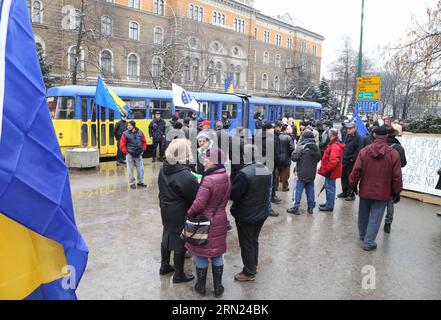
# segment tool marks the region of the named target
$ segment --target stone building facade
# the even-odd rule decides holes
[[[231,77],[235,85],[235,92],[277,96],[296,91],[301,92],[305,86],[319,84],[323,36],[294,25],[288,14],[277,18],[267,16],[255,9],[253,0],[94,0],[27,0],[28,8],[32,21],[37,44],[45,55],[47,62],[53,64],[52,75],[56,80],[56,84],[71,84],[75,73],[78,84],[94,84],[99,74],[111,85],[138,87],[170,88],[172,82],[180,84],[190,90],[223,92],[225,79]]]

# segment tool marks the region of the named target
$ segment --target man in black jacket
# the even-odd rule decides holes
[[[122,114],[121,115],[121,119],[116,123],[115,128],[114,135],[117,141],[117,148],[118,148],[116,157],[117,163],[118,166],[124,164],[126,159],[125,156],[121,150],[120,143],[123,133],[127,130],[127,126],[128,124],[126,115]]]
[[[338,198],[346,198],[346,201],[354,201],[355,199],[354,194],[350,194],[349,189],[349,177],[351,173],[358,155],[360,151],[363,147],[363,142],[361,138],[357,132],[356,123],[352,122],[346,125],[346,138],[344,142],[345,146],[343,160],[343,168],[341,180],[342,189],[342,193],[338,195]]]
[[[161,118],[161,114],[158,110],[155,114],[153,119],[149,126],[149,136],[153,139],[152,156],[152,161],[154,162],[156,161],[157,149],[159,145],[160,154],[159,161],[163,161],[164,156],[165,138],[166,125],[165,121]]]
[[[250,145],[246,145],[243,150],[247,156],[245,158],[245,166],[238,173],[233,182],[231,195],[230,198],[233,202],[231,209],[231,213],[235,217],[244,268],[241,272],[235,275],[235,281],[254,281],[258,263],[259,249],[259,245],[258,241],[260,232],[269,214],[269,208],[271,181],[271,173],[269,169],[262,164],[254,161],[253,156],[257,154],[255,146]]]
[[[283,125],[281,131],[279,135],[279,140],[280,146],[277,160],[278,164],[276,174],[276,178],[275,191],[278,191],[279,182],[282,181],[282,191],[285,192],[289,191],[289,183],[291,160],[291,156],[294,150],[293,141],[291,136],[287,134],[287,129],[288,125]]]
[[[398,152],[400,156],[401,166],[403,169],[407,165],[407,161],[404,149],[399,141],[396,137],[399,132],[392,127],[390,127],[388,133],[387,144]],[[387,210],[385,219],[384,232],[389,234],[391,231],[391,226],[393,221],[394,215],[394,206],[395,204],[393,198],[392,198],[387,205]]]
[[[296,170],[298,178],[295,191],[293,195],[294,207],[286,211],[291,214],[300,215],[300,211],[299,211],[303,190],[306,189],[306,192],[308,204],[308,213],[313,215],[313,211],[316,205],[315,200],[315,196],[314,183],[317,170],[317,166],[321,159],[321,154],[315,142],[314,136],[312,132],[308,131],[304,133],[304,142],[298,146],[292,155],[291,159],[293,162],[297,162]]]

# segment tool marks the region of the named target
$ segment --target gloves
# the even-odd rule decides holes
[[[400,199],[400,194],[394,194],[393,196],[393,200],[394,204],[396,204],[400,202],[401,198]]]
[[[331,172],[327,172],[326,174],[326,178],[329,178],[327,179],[331,178]]]

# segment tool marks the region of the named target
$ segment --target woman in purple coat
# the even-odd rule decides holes
[[[197,282],[194,289],[201,295],[205,295],[205,288],[209,259],[211,259],[213,276],[214,292],[216,297],[220,297],[224,291],[224,287],[222,286],[223,260],[223,255],[226,251],[227,226],[228,226],[227,220],[226,207],[229,200],[231,189],[230,180],[224,166],[225,156],[222,150],[217,148],[213,148],[208,150],[205,155],[204,162],[205,171],[196,198],[188,212],[190,217],[202,216],[210,220],[210,227],[208,235],[208,243],[203,246],[196,246],[186,243],[186,248],[196,256]]]

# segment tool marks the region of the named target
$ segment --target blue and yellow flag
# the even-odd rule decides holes
[[[129,107],[127,105],[123,100],[118,97],[114,91],[107,87],[107,85],[103,82],[101,78],[98,78],[97,86],[96,90],[95,99],[95,103],[101,106],[118,112],[122,115],[129,117],[127,118],[132,118]]]
[[[0,178],[0,299],[76,299],[75,290],[86,268],[88,249],[75,223],[68,171],[64,162],[48,110],[45,87],[39,64],[32,28],[25,1],[19,0],[2,0],[0,4]]]
[[[234,93],[234,76],[230,75],[225,80],[225,92],[228,93]]]

